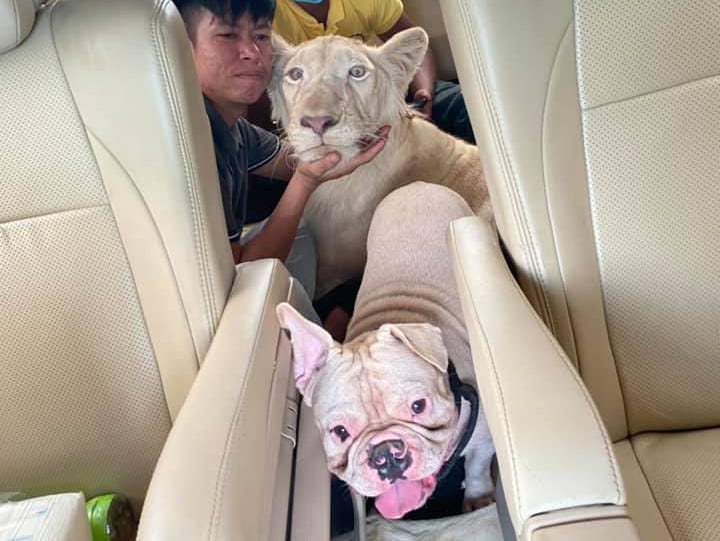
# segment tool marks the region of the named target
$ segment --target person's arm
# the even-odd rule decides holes
[[[295,171],[290,156],[290,147],[285,143],[281,143],[281,149],[271,161],[257,168],[250,170],[253,174],[267,178],[289,182]]]
[[[280,201],[260,231],[243,246],[238,242],[232,242],[233,255],[236,263],[244,262],[264,258],[277,258],[284,261],[288,255],[296,234],[298,226],[308,200],[316,188],[324,182],[350,174],[358,167],[370,161],[384,148],[390,127],[384,127],[378,133],[379,137],[374,143],[346,163],[338,166],[340,158],[337,153],[332,152],[320,159],[309,162],[299,162]]]
[[[436,71],[434,59],[431,51],[429,47],[423,61],[410,85],[410,91],[413,101],[417,101],[424,98],[427,101],[421,110],[425,115],[430,116],[432,105],[432,97],[433,89],[436,78]],[[383,41],[387,41],[391,37],[399,32],[415,26],[404,12],[394,25],[386,32],[379,36]]]

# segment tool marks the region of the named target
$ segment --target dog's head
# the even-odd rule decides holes
[[[330,471],[363,495],[376,497],[376,507],[386,518],[398,518],[424,504],[435,487],[437,474],[448,457],[458,422],[458,416],[447,378],[448,357],[439,328],[426,324],[386,324],[368,335],[343,346],[335,342],[325,330],[300,316],[290,305],[283,303],[276,308],[281,326],[289,332],[293,351],[293,370],[297,387],[313,410],[315,422],[321,433]]]
[[[420,28],[412,28],[397,34],[380,47],[367,46],[358,40],[334,36],[321,37],[292,48],[278,36],[273,37],[273,73],[269,91],[273,106],[274,116],[286,130],[291,144],[300,159],[307,161],[319,158],[331,151],[338,151],[344,161],[354,156],[370,141],[381,126],[391,124],[406,112],[404,99],[408,86],[424,56],[428,45],[428,35]]]

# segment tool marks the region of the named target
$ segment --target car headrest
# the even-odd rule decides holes
[[[36,11],[40,1],[38,0],[0,0],[0,54],[8,51],[18,46],[27,36],[30,32],[34,24]]]

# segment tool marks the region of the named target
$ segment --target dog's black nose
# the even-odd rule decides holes
[[[389,480],[393,482],[398,479],[404,479],[403,473],[412,465],[412,458],[404,443],[400,440],[386,440],[370,448],[368,452],[368,463],[370,467],[376,470],[381,480]]]

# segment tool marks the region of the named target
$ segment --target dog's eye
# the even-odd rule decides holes
[[[300,68],[296,67],[291,69],[287,72],[287,76],[290,80],[295,81],[299,81],[303,76],[303,70]]]
[[[334,427],[333,427],[332,431],[335,435],[339,437],[341,442],[343,442],[350,436],[346,428],[342,425],[338,425]]]
[[[358,65],[357,66],[353,66],[349,71],[350,76],[356,79],[360,79],[364,78],[367,73],[367,70],[364,66]]]
[[[411,408],[414,414],[416,414],[416,415],[421,413],[425,410],[426,406],[426,400],[424,399],[419,399],[412,403]]]

